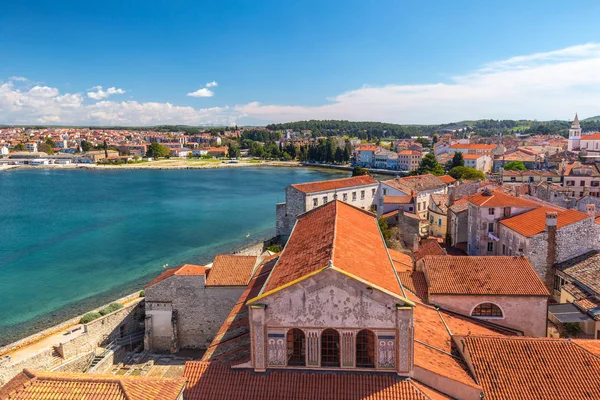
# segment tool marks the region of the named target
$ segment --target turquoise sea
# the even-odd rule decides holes
[[[275,203],[285,200],[284,188],[292,183],[344,177],[350,174],[301,168],[272,168],[261,167],[194,170],[16,170],[0,172],[0,346],[21,338],[139,289],[162,271],[164,263],[171,267],[186,263],[209,263],[216,253],[232,251],[245,245],[248,232],[250,243],[273,236],[275,224]]]

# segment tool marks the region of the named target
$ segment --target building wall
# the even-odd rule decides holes
[[[468,239],[468,210],[457,213],[451,212],[451,234],[452,246],[455,246],[459,243],[466,243]]]
[[[440,210],[431,203],[429,210],[429,216],[430,234],[437,237],[445,237],[447,230],[447,214],[442,214]]]
[[[147,321],[146,329],[151,331],[149,345],[153,351],[170,351],[172,347],[172,340],[176,339],[177,348],[205,348],[209,345],[227,316],[239,298],[245,287],[205,287],[205,276],[180,276],[174,275],[155,284],[145,289],[147,308],[146,314],[151,317]],[[170,321],[175,313],[176,329],[174,329]],[[177,335],[174,339],[172,335]]]
[[[523,331],[526,336],[542,337],[546,337],[547,305],[548,298],[541,296],[498,296],[476,295],[429,295],[429,303],[437,305],[445,309],[470,316],[474,308],[481,303],[492,303],[498,305],[503,311],[503,317],[487,317],[489,318],[477,317],[477,318],[500,325]]]
[[[320,368],[320,336],[323,329],[332,328],[340,333],[341,368],[355,369],[354,338],[361,329],[370,329],[375,335],[376,369],[394,371],[407,376],[413,368],[413,358],[412,307],[399,309],[395,306],[402,301],[347,276],[338,271],[329,269],[264,298],[250,306],[252,326],[253,358],[255,365],[266,363],[265,368],[285,367],[286,359],[284,352],[278,355],[277,346],[285,346],[285,336],[289,329],[298,328],[303,330],[307,338],[307,367]],[[262,347],[266,341],[267,349]]]
[[[286,237],[290,235],[296,220],[296,216],[306,211],[306,203],[305,194],[291,186],[285,188],[286,198],[286,202],[277,204],[276,207],[276,235]]]

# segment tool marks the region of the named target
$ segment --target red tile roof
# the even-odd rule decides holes
[[[485,192],[479,193],[468,198],[468,201],[473,204],[482,207],[529,207],[533,208],[541,206],[534,202],[518,197],[506,194],[498,190],[490,191],[492,195],[486,195]]]
[[[414,263],[412,257],[408,254],[406,254],[394,249],[388,248],[388,252],[393,262],[395,268],[398,272],[402,271],[411,270],[413,269]]]
[[[456,179],[448,175],[441,175],[443,176],[439,176],[438,178],[447,184],[451,184],[456,182]]]
[[[522,235],[530,237],[546,231],[546,212],[557,212],[557,228],[561,228],[570,224],[584,220],[589,217],[587,214],[576,210],[563,210],[559,211],[546,207],[542,207],[508,218],[500,221],[501,224]]]
[[[498,146],[495,144],[455,144],[450,146],[450,148],[455,149],[477,149],[492,150],[496,148]]]
[[[596,294],[600,294],[600,252],[596,251],[592,251],[582,255],[561,263],[557,265],[557,268],[575,281],[574,283],[585,287],[589,290],[595,292]]]
[[[166,270],[160,275],[144,287],[149,287],[157,283],[162,281],[167,278],[175,275],[180,276],[200,276],[205,275],[209,268],[197,265],[185,264],[179,267],[171,268]]]
[[[473,160],[474,159],[478,159],[485,156],[483,155],[485,154],[464,154],[463,157],[463,159],[469,159]]]
[[[318,271],[328,266],[330,259],[335,268],[364,280],[375,286],[401,296],[403,295],[376,220],[373,214],[339,201],[333,201],[299,216],[291,235],[268,281],[263,289],[264,294]]]
[[[398,271],[398,275],[404,288],[409,290],[415,294],[424,301],[427,299],[427,284],[423,272],[417,271],[410,271],[407,270],[403,271]]]
[[[600,140],[600,132],[596,132],[596,133],[585,135],[585,134],[581,136],[580,140],[582,141],[587,140]]]
[[[413,192],[418,192],[428,190],[445,188],[446,183],[437,176],[430,174],[423,174],[425,175],[410,176],[402,178],[398,178],[382,181],[382,183],[401,191],[409,196]]]
[[[384,196],[384,204],[408,204],[412,203],[414,197],[410,196]]]
[[[247,286],[257,261],[257,256],[246,256],[236,255],[220,254],[215,256],[212,267],[207,275],[206,286]]]
[[[312,371],[273,371],[263,374],[256,374],[247,370],[236,370],[223,365],[194,361],[188,361],[185,366],[183,375],[189,382],[185,394],[187,400],[202,400],[206,399],[215,400],[243,399],[252,400],[312,400],[317,399],[340,400],[365,399],[376,400],[392,399],[405,400],[427,400],[433,398],[428,396],[410,380],[404,380],[392,375],[380,375],[349,373],[325,374]]]
[[[101,399],[106,400],[176,400],[185,388],[186,380],[181,378],[170,379],[113,375],[102,375],[75,373],[40,371],[24,370],[0,389],[0,400],[44,400],[48,399],[57,400]]]
[[[292,184],[291,186],[304,193],[314,193],[326,191],[336,190],[369,185],[373,185],[379,182],[367,174],[362,176],[322,181],[297,184]]]
[[[458,339],[460,343],[458,347],[463,349],[468,355],[473,373],[484,390],[486,400],[524,399],[529,400],[596,399],[600,398],[600,357],[569,339],[525,338],[508,338],[473,336],[466,336]]]
[[[413,253],[413,258],[414,256],[415,261],[419,261],[424,257],[428,255],[433,256],[440,256],[445,255],[444,249],[440,246],[437,240],[433,239],[423,239],[420,243],[418,251]]]
[[[429,295],[436,294],[465,295],[506,295],[529,296],[550,296],[548,291],[531,265],[525,257],[501,256],[425,256],[424,261],[424,269],[429,286]]]
[[[247,287],[233,307],[220,329],[205,353],[202,360],[219,363],[237,364],[246,362],[250,360],[250,345],[247,300],[257,296],[263,286],[276,262],[279,253],[264,259],[257,269]]]

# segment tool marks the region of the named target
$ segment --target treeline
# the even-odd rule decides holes
[[[401,125],[388,123],[374,122],[358,122],[342,120],[310,120],[278,124],[273,124],[267,125],[267,129],[273,131],[279,131],[291,129],[295,131],[310,130],[313,137],[326,136],[343,136],[345,135],[362,139],[370,140],[378,138],[390,137],[399,138],[407,138],[411,136],[430,135],[436,132],[436,126],[432,125]]]
[[[278,131],[275,131],[255,129],[248,129],[243,132],[241,137],[242,141],[243,139],[261,142],[268,142],[278,140],[282,134]]]

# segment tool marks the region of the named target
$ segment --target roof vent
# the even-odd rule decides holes
[[[494,193],[490,190],[491,189],[487,187],[482,191],[482,195],[485,196],[492,196],[493,194]]]

